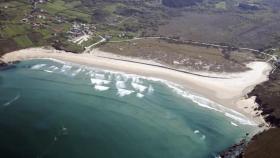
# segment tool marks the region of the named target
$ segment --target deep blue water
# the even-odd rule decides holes
[[[100,70],[83,66],[56,62],[48,60],[32,60],[19,63],[14,69],[0,71],[0,157],[7,158],[122,158],[193,158],[214,157],[220,151],[237,142],[256,127],[242,124],[227,117],[223,113],[200,106],[192,100],[179,94],[178,89],[171,88],[161,81],[151,80],[131,75]]]

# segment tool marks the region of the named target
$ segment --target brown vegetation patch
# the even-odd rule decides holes
[[[262,133],[253,137],[251,141],[248,145],[243,155],[244,158],[279,158],[280,142],[280,128],[272,128],[274,129],[269,129],[269,130]]]
[[[226,71],[229,72],[235,72],[247,70],[247,69],[244,63],[255,59],[254,55],[247,51],[237,51],[223,50],[218,48],[197,46],[195,45],[180,43],[176,43],[168,41],[161,39],[143,39],[139,40],[134,40],[127,42],[107,43],[99,48],[104,51],[122,55],[157,61],[157,62],[178,68],[181,68],[191,70],[209,71],[218,72]]]
[[[277,43],[277,37],[279,37],[280,27],[280,13],[276,12],[271,12],[268,10],[263,10],[252,13],[228,12],[198,11],[188,11],[182,14],[182,16],[174,17],[169,20],[167,24],[159,26],[158,32],[152,34],[172,37],[173,36],[179,37],[184,40],[190,40],[213,43],[224,43],[232,45],[239,47],[248,47],[258,49],[271,46],[275,46],[280,43]]]
[[[0,56],[1,56],[6,53],[17,50],[18,49],[20,49],[16,46],[18,45],[11,39],[0,39]]]

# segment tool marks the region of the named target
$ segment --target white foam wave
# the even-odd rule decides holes
[[[214,102],[206,98],[196,95],[190,93],[179,88],[181,86],[174,85],[176,84],[169,83],[164,82],[168,87],[173,89],[176,93],[182,96],[190,99],[198,105],[205,108],[219,112],[224,113],[225,116],[230,118],[240,123],[240,124],[247,125],[256,126],[257,124],[249,120],[247,117],[240,113],[232,109],[225,107]]]
[[[230,123],[234,126],[238,127],[236,126],[239,126],[235,123],[231,121]]]
[[[41,58],[39,59],[44,59],[54,61],[54,62],[63,64],[67,63],[67,62],[60,60],[52,58]]]
[[[123,89],[126,88],[125,82],[123,81],[117,81],[116,84],[116,86],[118,89],[121,88]]]
[[[144,92],[147,88],[148,87],[135,83],[132,82],[131,84],[133,88],[140,92]]]
[[[132,82],[136,83],[143,84],[143,82],[144,81],[140,80],[140,77],[136,77],[136,76],[132,78]]]
[[[48,69],[55,71],[55,70],[59,69],[59,68],[53,65],[54,66],[50,66]]]
[[[8,106],[12,104],[14,102],[20,98],[20,94],[17,95],[9,101],[3,104],[3,106]]]
[[[195,134],[197,134],[201,132],[199,130],[195,130],[194,133]]]
[[[94,88],[99,91],[105,91],[109,89],[109,87],[97,85],[95,85]]]
[[[82,68],[80,68],[76,70],[71,74],[71,76],[75,76],[79,74],[82,70]]]
[[[206,138],[205,134],[204,136],[203,134],[200,139],[203,140],[207,139]]]
[[[118,81],[122,80],[122,78],[120,74],[116,74],[115,79]]]
[[[134,94],[134,91],[120,88],[118,88],[118,95],[121,97],[132,94],[133,92]]]
[[[37,64],[31,67],[31,69],[33,69],[37,70],[47,65],[45,64]]]
[[[200,134],[202,133],[198,130],[194,130],[194,134],[197,134],[200,138],[201,140],[205,140],[206,136],[204,134]]]
[[[105,84],[109,84],[110,82],[110,81],[99,79],[92,78],[90,79],[92,84],[100,85]]]
[[[148,94],[152,94],[154,91],[154,89],[150,84],[147,91],[148,91]]]
[[[139,98],[143,98],[145,96],[143,94],[139,93],[138,93],[135,95]]]
[[[105,79],[105,75],[103,74],[97,74],[96,72],[95,77],[95,78],[100,79]]]
[[[233,120],[237,121],[241,124],[245,124],[254,126],[258,125],[256,123],[252,122],[246,118],[242,118],[235,115],[231,114],[227,112],[226,111],[225,116],[226,116],[233,119]]]
[[[53,73],[53,71],[49,70],[42,70],[49,73]]]
[[[65,72],[71,69],[73,67],[69,65],[63,65],[61,68],[61,72]]]
[[[123,94],[128,95],[134,92],[134,91],[124,89],[125,87],[124,81],[127,81],[128,78],[131,78],[134,83],[142,82],[138,79],[144,79],[152,81],[164,83],[166,85],[170,88],[174,89],[176,93],[177,93],[185,97],[190,99],[202,107],[208,108],[208,109],[223,113],[226,116],[234,120],[239,122],[240,124],[255,125],[257,125],[255,123],[250,121],[247,117],[233,110],[218,104],[206,98],[196,95],[190,93],[181,89],[184,89],[180,86],[171,82],[162,79],[150,77],[146,77],[132,74],[128,74],[124,72],[107,70],[100,70],[103,72],[107,72],[111,74],[114,74],[116,82],[116,86],[118,89],[118,93],[121,97]],[[150,93],[154,91],[154,90],[150,85],[147,92]],[[90,67],[86,67],[88,71],[89,70],[98,70],[98,69]]]
[[[173,90],[178,94],[182,96],[190,99],[198,105],[205,108],[219,112],[223,113],[225,116],[230,118],[240,123],[241,124],[252,125],[256,125],[255,123],[250,121],[247,117],[240,113],[236,111],[218,104],[208,99],[191,93],[186,91],[180,86],[171,82],[161,79],[149,77],[140,76],[132,74],[128,74],[120,72],[110,71],[106,70],[106,72],[112,73],[115,74],[115,78],[117,81],[115,86],[119,89],[123,89],[126,87],[124,81],[120,81],[124,79],[125,78],[121,76],[126,76],[126,78],[131,78],[134,82],[138,83],[139,79],[144,79],[152,81],[159,82],[163,83]],[[147,92],[148,90],[148,94],[153,92],[154,90],[152,86],[149,86]],[[129,91],[129,95],[133,92]]]
[[[220,112],[222,112],[222,111],[209,105],[209,104],[213,103],[211,101],[205,98],[195,95],[192,94],[188,92],[183,90],[172,84],[168,84],[166,85],[170,88],[174,90],[173,91],[177,93],[177,94],[190,99],[198,105],[202,107],[206,108]]]

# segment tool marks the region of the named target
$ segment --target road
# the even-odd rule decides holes
[[[91,49],[97,45],[102,43],[106,41],[106,39],[100,35],[98,36],[102,39],[101,40],[87,47],[85,47],[85,49],[84,53],[91,53]]]

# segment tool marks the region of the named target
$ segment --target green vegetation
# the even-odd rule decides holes
[[[6,27],[1,31],[1,35],[2,37],[6,37],[8,38],[13,37],[19,35],[21,35],[25,34],[27,30],[24,25],[6,25]]]
[[[217,9],[221,9],[225,10],[226,8],[226,2],[222,1],[223,2],[219,2],[215,4],[215,8]]]
[[[57,14],[58,15],[65,17],[67,17],[69,19],[74,20],[79,19],[81,21],[85,21],[83,22],[90,23],[91,21],[91,16],[88,14],[73,10],[66,10]]]
[[[67,41],[62,38],[58,40],[53,44],[53,47],[59,50],[64,50],[68,52],[79,53],[83,52],[84,51],[84,47],[80,46],[82,45],[75,44],[71,42]]]
[[[129,39],[141,35],[144,30],[150,27],[157,27],[158,23],[163,15],[161,8],[154,8],[150,3],[142,2],[127,2],[123,3],[122,1],[115,2],[105,1],[107,2],[100,1],[96,2],[91,0],[50,0],[34,4],[27,0],[13,0],[5,2],[0,2],[0,38],[3,42],[0,43],[2,48],[0,53],[28,47],[46,45],[54,45],[54,43],[59,42],[64,45],[63,48],[72,49],[76,52],[81,49],[76,44],[69,42],[64,42],[72,38],[83,35],[82,31],[72,30],[75,35],[69,36],[68,32],[73,28],[75,23],[82,24],[88,24],[95,25],[95,27],[90,27],[88,31],[107,37],[115,41]],[[93,38],[83,43],[81,47],[87,46],[97,42],[99,37],[91,37]],[[15,46],[11,48],[11,46],[5,43],[10,42]],[[135,7],[136,5],[142,7]]]
[[[15,41],[20,47],[24,48],[29,47],[33,45],[32,41],[25,35],[21,36],[18,36],[14,38]]]
[[[104,7],[104,10],[112,14],[116,11],[118,7],[125,7],[125,5],[121,3],[111,3],[113,4],[109,4]]]
[[[54,3],[49,2],[45,4],[40,5],[40,7],[46,10],[47,12],[48,10],[48,13],[55,15],[57,13],[67,9],[67,7],[65,7],[65,2],[61,0],[57,0],[53,2]]]
[[[91,37],[93,38],[88,39],[88,40],[83,42],[81,45],[83,47],[87,47],[94,43],[95,43],[101,40],[100,37],[96,36]]]
[[[262,48],[278,43],[272,38],[272,35],[278,35],[271,28],[275,28],[279,26],[279,12],[273,11],[273,8],[280,6],[278,2],[269,2],[273,0],[251,0],[245,3],[258,3],[264,10],[250,11],[238,8],[238,4],[242,0],[217,0],[213,1],[201,0],[192,0],[188,1],[180,0],[164,0],[162,5],[157,0],[145,1],[133,1],[121,0],[117,1],[109,0],[104,1],[94,0],[49,0],[42,3],[33,4],[28,0],[10,0],[12,1],[0,2],[0,40],[7,42],[13,41],[17,38],[28,37],[31,42],[24,43],[16,42],[17,47],[5,49],[2,49],[6,51],[21,48],[28,45],[32,46],[51,45],[58,39],[57,35],[61,33],[64,41],[83,35],[81,31],[72,36],[66,33],[73,28],[74,23],[95,25],[86,31],[101,35],[115,41],[129,39],[140,36],[158,36],[179,37],[185,40],[193,40],[211,43],[213,41],[224,44],[245,47]],[[263,37],[259,38],[255,37],[262,32]],[[10,45],[0,45],[2,47],[7,47]],[[175,10],[178,8],[184,7],[186,8]],[[95,40],[88,40],[94,43]],[[29,36],[32,31],[32,37]],[[92,43],[86,42],[87,45]]]

